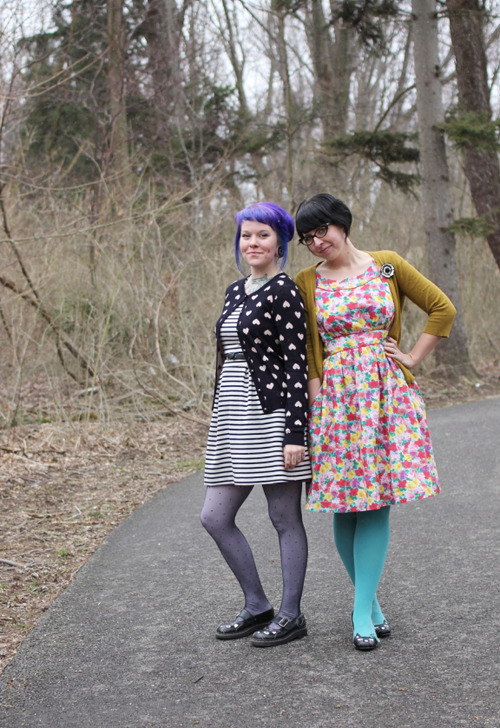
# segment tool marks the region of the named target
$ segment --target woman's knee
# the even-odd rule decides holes
[[[359,523],[367,522],[372,524],[379,523],[386,523],[389,518],[390,512],[390,505],[373,510],[360,512],[357,513],[357,519]]]
[[[284,532],[289,528],[294,528],[298,525],[302,524],[302,518],[300,502],[300,495],[287,498],[271,499],[268,502],[268,511],[269,517],[275,529],[280,533]]]
[[[203,527],[209,532],[210,532],[214,525],[214,518],[212,513],[203,509],[200,515],[200,521]]]
[[[269,517],[276,531],[280,533],[286,530],[287,526],[287,521],[284,517],[284,513],[280,510],[274,509],[269,506],[268,511]]]

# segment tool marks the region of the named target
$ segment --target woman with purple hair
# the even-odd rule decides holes
[[[307,402],[306,331],[303,304],[295,284],[283,271],[288,245],[294,234],[293,218],[283,209],[273,202],[261,202],[241,210],[235,217],[237,228],[235,243],[236,264],[242,273],[242,260],[250,267],[250,274],[227,287],[223,309],[216,325],[217,352],[218,356],[215,395],[207,448],[205,472],[206,497],[201,515],[202,524],[214,539],[243,590],[245,605],[233,622],[218,626],[215,637],[223,641],[252,635],[253,646],[265,647],[283,644],[308,634],[300,605],[307,562],[307,540],[301,513],[302,484],[311,474],[306,444]],[[276,614],[264,591],[249,544],[235,523],[235,517],[255,485],[262,485],[267,500],[269,516],[278,534],[283,581],[282,602]]]

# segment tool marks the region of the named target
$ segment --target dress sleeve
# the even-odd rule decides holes
[[[286,389],[285,424],[284,445],[288,444],[305,445],[304,439],[307,422],[307,371],[306,348],[306,324],[304,307],[298,289],[290,278],[277,290],[273,306],[275,322],[284,363]]]

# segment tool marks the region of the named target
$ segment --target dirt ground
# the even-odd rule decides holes
[[[177,415],[158,422],[78,423],[44,424],[19,426],[0,432],[0,503],[1,525],[0,560],[0,673],[13,657],[19,645],[52,602],[71,581],[80,568],[114,528],[137,507],[162,489],[203,467],[207,426]],[[497,365],[480,374],[477,380],[462,380],[454,383],[436,378],[418,380],[429,409],[500,394],[500,369]]]

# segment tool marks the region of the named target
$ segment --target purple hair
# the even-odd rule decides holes
[[[249,206],[238,212],[235,216],[235,220],[237,224],[237,228],[235,240],[235,254],[236,264],[240,272],[244,274],[241,265],[240,245],[241,229],[243,221],[255,221],[269,226],[277,233],[278,243],[281,247],[283,251],[281,258],[281,269],[283,269],[286,262],[288,250],[288,244],[292,239],[294,235],[294,224],[292,216],[276,203],[270,202],[260,202]]]

